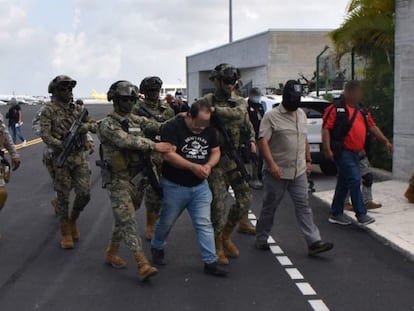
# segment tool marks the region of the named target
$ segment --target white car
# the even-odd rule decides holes
[[[331,161],[326,159],[323,152],[322,139],[322,127],[323,121],[322,119],[325,108],[331,104],[328,101],[313,97],[307,96],[301,98],[300,108],[303,109],[307,116],[308,128],[308,138],[312,160],[313,164],[318,164],[325,175],[336,175],[336,165]],[[262,105],[265,107],[266,112],[279,105],[282,101],[282,96],[278,95],[266,95],[261,98]]]

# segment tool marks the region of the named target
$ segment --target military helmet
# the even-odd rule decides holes
[[[112,84],[108,92],[107,93],[107,97],[108,101],[110,101],[118,97],[123,96],[134,97],[138,98],[139,90],[138,92],[138,87],[132,84],[131,82],[123,80],[120,80]]]
[[[70,86],[73,88],[76,86],[77,82],[78,81],[74,80],[68,76],[64,75],[58,75],[60,76],[56,76],[52,81],[51,80],[48,86],[48,93],[52,94],[54,93],[57,86],[61,85],[65,85]]]
[[[141,94],[144,94],[148,88],[155,88],[159,89],[161,88],[163,83],[161,79],[157,76],[151,76],[143,79],[140,84],[139,90]]]
[[[236,68],[231,65],[223,63],[215,67],[213,71],[210,73],[209,80],[213,81],[217,79],[221,80],[224,79],[233,79],[235,82],[241,78],[240,69]]]

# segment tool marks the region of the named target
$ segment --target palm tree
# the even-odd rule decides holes
[[[342,56],[353,48],[357,54],[368,57],[368,58],[380,51],[385,54],[388,64],[392,66],[392,57],[394,46],[395,20],[395,0],[351,0],[348,6],[345,22],[337,29],[331,32],[330,36],[334,43],[337,52],[338,62]]]

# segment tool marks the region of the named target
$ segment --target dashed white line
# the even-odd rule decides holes
[[[276,255],[280,255],[283,254],[283,250],[277,245],[272,245],[268,246],[270,247],[270,252],[271,250],[272,254]]]
[[[329,309],[322,300],[308,300],[309,304],[312,306],[313,310],[318,311],[329,311]]]
[[[273,255],[276,255],[276,258],[282,266],[293,266],[293,264],[289,257],[283,255],[284,253],[280,246],[276,245],[276,241],[270,235],[267,241],[269,245],[270,250]],[[306,282],[296,282],[295,284],[304,296],[316,296],[317,294],[310,284]],[[309,299],[308,302],[314,311],[329,311],[329,309],[321,299]],[[304,280],[304,277],[298,269],[293,267],[288,268],[284,269],[292,280]],[[255,214],[250,210],[249,211],[248,218],[252,224],[256,226],[257,222],[257,218]],[[234,192],[230,187],[230,194],[234,197]]]
[[[316,295],[316,293],[315,291],[309,283],[305,282],[300,282],[302,283],[296,283],[296,285],[302,293],[303,295],[307,296],[312,295]]]
[[[305,278],[303,276],[298,269],[294,268],[286,268],[286,271],[289,275],[292,280],[301,280]]]
[[[277,259],[282,266],[292,266],[293,264],[290,259],[286,256],[276,256]]]

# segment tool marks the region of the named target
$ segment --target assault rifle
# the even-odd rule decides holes
[[[224,139],[225,144],[224,151],[230,159],[236,163],[236,169],[241,175],[243,180],[247,182],[251,181],[251,177],[246,168],[240,155],[238,150],[236,149],[235,144],[230,134],[224,126],[220,119],[217,115],[213,114],[211,118],[211,122],[212,126],[216,128],[222,135]]]
[[[157,114],[153,111],[147,107],[141,104],[138,110],[138,114],[145,117],[156,120],[157,122],[162,123],[169,120],[161,115]]]
[[[131,182],[134,186],[139,186],[142,180],[146,177],[154,191],[162,198],[163,193],[162,188],[160,184],[156,168],[149,155],[144,155],[141,157],[141,161],[137,162],[133,162],[129,164],[129,168],[139,172],[136,175],[132,177]]]
[[[80,144],[80,133],[79,133],[83,123],[85,122],[89,112],[85,109],[83,109],[80,114],[78,118],[74,121],[66,135],[63,141],[63,150],[59,156],[57,160],[57,165],[60,169],[65,164],[67,159],[69,155],[73,150],[74,147]]]

